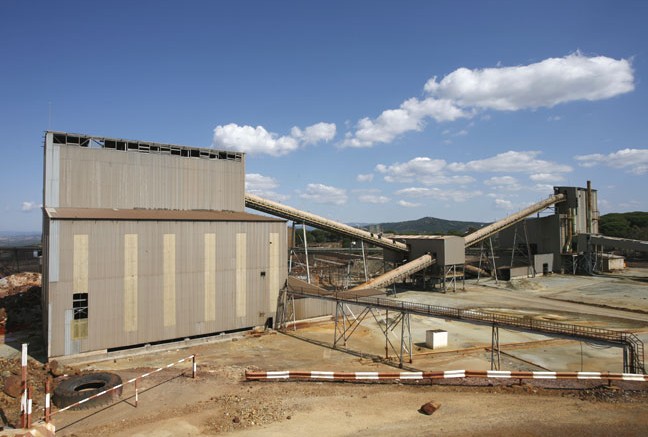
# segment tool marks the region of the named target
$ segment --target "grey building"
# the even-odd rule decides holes
[[[286,223],[282,220],[246,213],[244,207],[245,171],[244,154],[240,153],[47,131],[45,138],[43,222],[43,319],[49,357],[107,350],[246,328],[265,324],[275,316],[278,294],[287,277]]]

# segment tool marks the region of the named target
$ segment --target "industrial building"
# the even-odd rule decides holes
[[[285,284],[287,273],[286,225],[285,220],[245,213],[245,155],[241,153],[46,131],[44,145],[43,235],[43,318],[48,357],[103,351],[212,334],[270,324],[275,316],[279,291]]]

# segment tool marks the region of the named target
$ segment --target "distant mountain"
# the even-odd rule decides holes
[[[368,228],[375,226],[380,226],[383,232],[393,232],[397,234],[427,234],[438,235],[447,234],[464,235],[470,230],[478,229],[488,223],[446,220],[432,217],[424,217],[417,220],[406,221],[398,222],[382,223],[375,225],[368,225],[363,227]]]

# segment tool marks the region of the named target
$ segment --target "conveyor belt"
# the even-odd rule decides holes
[[[376,234],[331,220],[272,201],[257,196],[246,192],[245,197],[245,203],[247,207],[276,216],[302,223],[321,229],[344,235],[349,237],[358,239],[383,248],[395,250],[402,252],[408,252],[409,250],[406,244],[386,238],[382,238],[381,234]]]
[[[465,246],[469,247],[484,240],[506,228],[507,228],[523,220],[527,217],[535,213],[539,212],[552,205],[566,200],[566,196],[563,194],[557,194],[551,196],[524,209],[508,216],[503,219],[482,228],[470,234],[465,237]]]

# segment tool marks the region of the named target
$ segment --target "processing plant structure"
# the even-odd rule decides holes
[[[349,237],[362,244],[362,259],[366,264],[365,249],[382,250],[381,261],[392,266],[374,274],[365,273],[363,282],[345,284],[343,292],[367,295],[405,280],[454,290],[468,274],[510,277],[554,272],[591,273],[603,268],[604,247],[647,251],[648,242],[609,238],[598,234],[597,192],[590,187],[555,187],[551,196],[465,236],[397,236],[355,228],[245,192],[245,155],[241,153],[58,132],[46,132],[44,154],[43,229],[43,316],[48,358],[132,347],[277,324],[278,317],[285,321],[283,291],[300,289],[323,296],[322,288],[310,283],[309,273],[301,281],[289,277],[287,220]],[[332,302],[304,300],[292,310],[296,319],[332,314],[336,309]],[[271,215],[256,215],[245,212],[245,207]],[[493,237],[498,235],[498,256],[493,248]],[[539,215],[552,207],[552,214]]]

